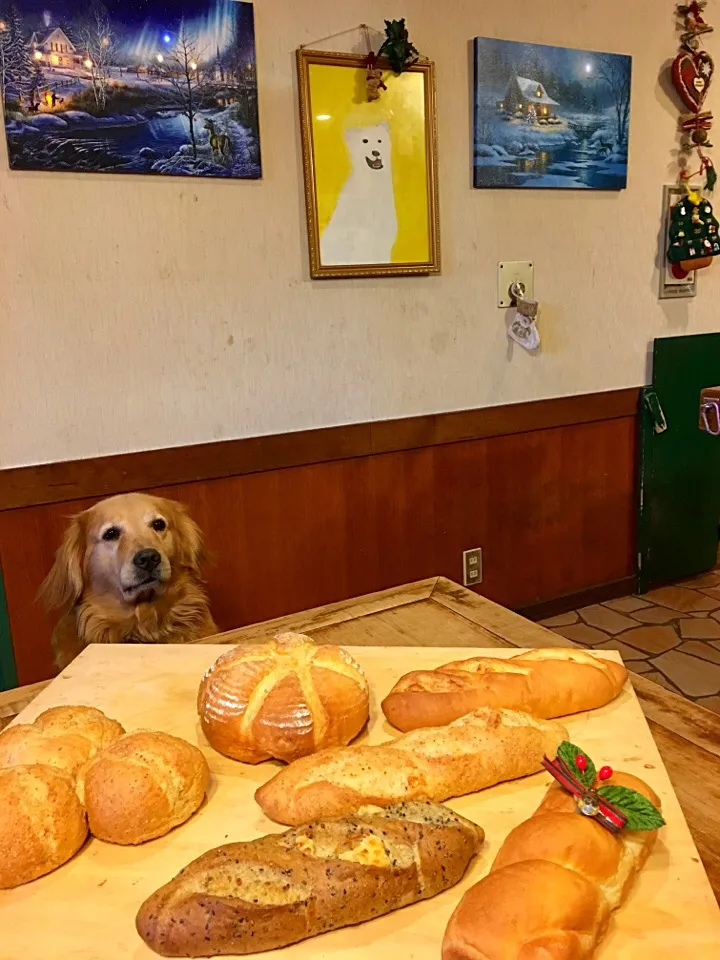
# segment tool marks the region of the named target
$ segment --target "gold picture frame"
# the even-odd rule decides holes
[[[386,88],[375,101],[368,101],[366,84],[367,62],[365,56],[301,49],[297,53],[301,132],[311,277],[315,279],[439,274],[440,256],[434,64],[426,61],[419,62],[397,76],[385,61],[377,61]]]

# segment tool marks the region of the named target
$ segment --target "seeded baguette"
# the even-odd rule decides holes
[[[405,801],[441,801],[477,791],[494,784],[541,771],[543,755],[554,757],[558,746],[568,736],[565,728],[557,722],[538,720],[526,714],[505,710],[481,708],[445,727],[416,730],[381,745],[334,748],[294,761],[256,791],[255,798],[267,816],[279,823],[294,825],[327,816],[340,816],[352,813],[367,804],[386,806]]]
[[[135,923],[138,933],[152,950],[167,957],[196,957],[249,954],[278,948],[337,928],[363,922],[440,893],[459,882],[485,837],[481,828],[440,805],[408,803],[385,809],[366,808],[351,817],[323,820],[249,842],[227,844],[210,851],[188,865],[177,877],[149,897],[141,907]]]

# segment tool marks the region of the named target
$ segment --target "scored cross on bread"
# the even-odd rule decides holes
[[[544,648],[520,653],[509,659],[478,657],[452,662],[432,670],[411,672],[400,678],[382,703],[382,709],[389,722],[402,731],[448,723],[481,706],[519,710],[544,719],[564,716],[602,706],[619,694],[627,678],[627,671],[622,664],[601,658],[580,649]]]
[[[222,655],[208,670],[200,686],[198,697],[198,710],[203,730],[211,745],[227,757],[255,764],[271,758],[290,761],[324,748],[349,743],[367,722],[369,697],[367,681],[361,668],[345,650],[336,646],[318,646],[305,635],[286,633],[263,644],[239,646]]]

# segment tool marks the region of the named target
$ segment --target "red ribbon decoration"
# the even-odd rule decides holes
[[[558,757],[553,761],[549,760],[546,755],[543,760],[543,766],[575,800],[580,813],[594,819],[603,827],[616,835],[627,823],[627,817],[617,807],[610,803],[594,790],[586,787],[575,777],[563,760]]]

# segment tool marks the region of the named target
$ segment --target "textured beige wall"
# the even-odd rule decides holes
[[[502,403],[640,384],[646,380],[647,349],[654,336],[717,330],[720,265],[702,275],[696,301],[657,301],[657,251],[662,189],[670,174],[677,111],[658,84],[659,68],[674,53],[673,3],[648,0],[506,0],[498,4],[476,0],[343,0],[256,0],[256,15],[264,180],[254,182],[8,172],[3,140],[0,161],[0,467]],[[437,66],[443,276],[436,278],[311,282],[308,277],[294,66],[294,48],[362,21],[379,26],[390,16],[407,16],[415,41]],[[621,193],[473,190],[470,185],[470,75],[468,41],[476,34],[629,53],[634,57],[629,188]],[[496,308],[496,262],[521,258],[534,259],[544,345],[540,357],[508,352],[502,312]],[[709,97],[711,107],[720,101],[719,87]]]

